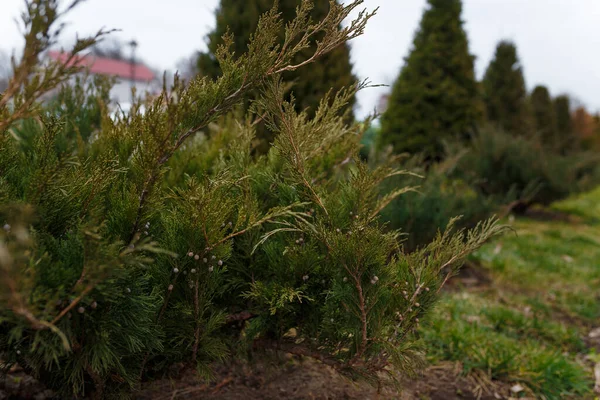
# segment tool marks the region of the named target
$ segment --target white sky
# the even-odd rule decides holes
[[[469,37],[471,53],[476,54],[476,76],[481,77],[494,51],[497,41],[504,38],[516,41],[529,90],[537,84],[546,84],[554,95],[567,92],[595,111],[600,109],[600,0],[464,0],[464,18]],[[101,27],[122,29],[114,36],[125,41],[135,38],[139,43],[138,54],[153,68],[174,70],[176,63],[196,50],[205,48],[204,37],[214,24],[214,10],[219,0],[88,0],[76,8],[66,19],[71,23],[64,36],[65,41],[70,41],[76,32],[82,35],[91,33]],[[368,10],[380,5],[379,13],[368,24],[365,35],[351,42],[355,71],[360,78],[368,78],[374,83],[391,84],[397,75],[410,46],[426,2],[422,0],[365,0],[364,5]],[[9,50],[23,45],[14,20],[23,8],[23,0],[0,0],[0,49]],[[388,88],[365,89],[359,96],[359,116],[365,115],[375,107],[377,100]]]

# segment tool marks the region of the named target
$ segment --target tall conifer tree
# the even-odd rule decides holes
[[[216,27],[207,37],[208,52],[200,53],[198,60],[198,69],[201,75],[206,75],[215,78],[222,74],[215,56],[217,49],[223,43],[222,36],[229,31],[233,36],[233,50],[237,56],[243,54],[247,51],[247,44],[251,35],[257,27],[260,16],[271,9],[274,4],[274,0],[221,0],[216,13]],[[345,43],[316,61],[307,68],[303,68],[284,74],[284,81],[293,82],[292,92],[295,98],[297,110],[309,109],[309,114],[313,115],[321,100],[332,88],[335,93],[345,87],[352,86],[356,81],[357,77],[353,76],[349,45]],[[302,0],[279,0],[279,8],[283,21],[288,22],[294,19],[296,11]],[[314,3],[311,16],[314,21],[319,21],[326,17],[329,11],[329,2],[322,0]],[[314,53],[315,42],[312,46],[299,54],[297,59],[302,59],[308,54]],[[351,113],[355,100],[354,96],[347,108]],[[283,41],[283,31],[281,37]]]
[[[531,106],[534,118],[536,132],[540,137],[544,144],[549,145],[553,145],[557,144],[558,135],[557,132],[557,122],[554,108],[549,91],[545,86],[538,85],[533,90],[530,97]]]
[[[557,129],[561,137],[567,136],[571,133],[572,129],[571,108],[571,104],[569,96],[565,95],[560,95],[555,98],[553,102],[554,104],[554,109],[556,117]]]
[[[575,148],[577,146],[577,142],[576,138],[573,134],[571,111],[571,104],[569,96],[565,95],[561,95],[556,97],[553,101],[553,105],[556,118],[556,125],[558,136],[559,145],[566,150]]]
[[[467,36],[463,28],[461,0],[428,0],[428,7],[425,11],[414,39],[413,48],[407,58],[390,96],[387,110],[382,117],[381,145],[393,145],[395,151],[424,152],[430,157],[438,158],[443,154],[443,139],[465,135],[474,128],[481,114],[481,108],[478,102],[478,87],[474,74],[474,57],[469,53]]]
[[[526,87],[522,69],[517,53],[516,47],[512,42],[502,41],[497,45],[495,54],[486,71],[483,81],[483,94],[488,120],[510,133],[518,135],[526,135],[531,133],[532,126]]]

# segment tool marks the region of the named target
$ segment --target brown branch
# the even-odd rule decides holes
[[[157,324],[161,320],[163,316],[167,306],[172,290],[168,290],[167,288],[167,293],[163,302],[163,304],[160,311],[159,310],[159,314],[157,317]],[[175,283],[176,279],[177,278],[175,278],[170,285]]]
[[[457,254],[452,257],[439,268],[439,272],[440,272],[445,268],[451,265],[462,258],[471,253],[471,249],[467,248],[466,249]]]
[[[228,377],[226,378],[214,387],[214,388],[211,392],[213,395],[218,393],[223,387],[227,385],[233,381],[233,379],[232,377]]]
[[[273,221],[276,216],[268,216],[261,219],[253,223],[249,226],[241,230],[232,233],[222,238],[213,244],[208,244],[208,248],[213,248],[233,238],[243,234],[254,228],[259,226],[265,223]]]
[[[59,314],[59,315],[54,318],[51,322],[52,325],[54,325],[80,302],[86,294],[90,292],[94,287],[93,285],[88,285],[82,292],[79,296],[75,299],[64,309]]]
[[[84,369],[92,379],[94,383],[95,390],[92,395],[92,399],[96,400],[100,400],[104,398],[104,381],[101,376],[96,373],[87,362]]]
[[[145,204],[149,195],[151,189],[156,181],[158,177],[158,169],[157,167],[148,178],[144,184],[143,190],[140,196],[140,201],[136,215],[136,219],[133,226],[129,241],[132,242],[134,239],[140,223],[142,216]]]
[[[8,298],[8,304],[15,314],[19,315],[25,318],[31,324],[34,329],[44,329],[44,324],[33,315],[26,307],[20,295],[17,287],[17,283],[11,277],[7,272],[2,278],[4,285],[6,285],[10,294]]]
[[[361,325],[361,333],[362,337],[360,346],[351,363],[355,361],[361,357],[364,353],[366,349],[368,340],[367,323],[367,314],[363,289],[360,281],[360,277],[358,276],[358,272],[352,273],[345,264],[344,267],[348,273],[353,279],[358,293],[359,301],[359,305]]]
[[[86,275],[85,272],[86,272],[85,265],[84,263],[81,274],[79,278],[76,283],[75,282],[74,288],[78,286],[83,283],[84,280]]]
[[[21,316],[27,320],[32,326],[32,328],[38,330],[47,328],[47,327],[43,322],[43,321],[38,320],[28,309],[23,306],[19,306],[17,307],[13,307],[11,308],[14,313]]]
[[[287,353],[299,356],[310,357],[338,370],[345,369],[346,365],[338,360],[328,355],[323,354],[319,352],[300,345],[286,342],[280,342],[264,339],[258,339],[253,344],[254,348],[259,348],[263,349],[266,348],[278,351],[283,351]]]
[[[196,363],[197,357],[197,352],[199,344],[200,336],[199,310],[199,277],[197,277],[195,283],[194,301],[194,305],[195,325],[194,342],[192,352],[192,362]]]
[[[449,271],[446,275],[442,283],[438,288],[436,292],[437,295],[443,287],[451,277],[452,275],[452,271]]]
[[[243,311],[238,313],[227,315],[225,321],[226,323],[230,323],[234,322],[243,321],[249,320],[256,317],[257,315],[252,313],[249,311]]]
[[[357,278],[355,278],[356,282],[356,286],[358,291],[359,300],[361,317],[361,332],[362,336],[361,343],[359,350],[354,358],[359,358],[363,355],[366,348],[368,339],[367,334],[367,316],[363,291],[362,286]]]
[[[252,225],[239,231],[230,234],[225,237],[224,237],[215,243],[209,246],[211,248],[219,245],[237,236],[241,235],[245,233],[249,230],[257,226],[257,224],[252,224]],[[266,221],[262,221],[262,223],[267,222],[269,221],[267,219]]]
[[[308,59],[298,64],[294,65],[288,65],[284,67],[278,69],[273,72],[273,74],[278,74],[289,71],[294,71],[308,64],[315,62],[317,58],[318,58],[324,54],[329,52],[341,45],[345,41],[339,41],[341,42],[323,48],[323,49],[315,51],[315,53]]]

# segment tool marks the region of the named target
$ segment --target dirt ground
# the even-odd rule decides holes
[[[259,363],[251,369],[247,364],[223,365],[215,368],[216,379],[210,385],[200,381],[193,370],[180,370],[169,379],[162,379],[146,383],[134,398],[141,400],[174,400],[178,399],[235,400],[273,400],[277,399],[304,400],[346,400],[371,399],[386,400],[397,399],[404,400],[505,399],[509,398],[510,390],[509,386],[490,382],[473,376],[469,377],[460,376],[460,364],[447,363],[430,367],[417,378],[403,381],[401,390],[387,388],[378,393],[376,389],[365,383],[355,383],[341,376],[331,368],[315,361],[288,357],[288,362],[275,368],[265,368]],[[37,381],[17,368],[0,380],[0,400],[32,399],[37,400],[47,400],[56,398]]]
[[[376,389],[364,383],[356,384],[342,377],[329,367],[310,360],[295,360],[284,367],[270,370],[258,367],[252,370],[244,366],[218,368],[216,382],[209,385],[199,383],[191,371],[185,372],[177,379],[156,381],[146,386],[136,398],[142,400],[206,399],[241,400],[263,400],[288,399],[293,400],[308,399],[312,400],[359,399],[445,400],[458,399],[509,399],[510,387],[483,380],[479,383],[476,377],[460,377],[460,365],[449,363],[435,366],[425,370],[419,378],[404,381],[401,390],[384,389],[379,394]]]

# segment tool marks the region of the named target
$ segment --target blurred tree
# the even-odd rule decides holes
[[[428,157],[439,158],[443,155],[443,140],[455,137],[464,137],[475,128],[482,115],[482,108],[478,94],[479,90],[474,74],[474,57],[469,53],[468,42],[461,18],[462,6],[461,0],[428,0],[429,7],[425,11],[414,39],[413,48],[407,58],[390,96],[387,110],[382,117],[382,126],[381,145],[393,145],[395,151],[425,152]]]
[[[8,86],[11,74],[12,74],[10,58],[3,50],[0,50],[0,92],[3,92]]]
[[[195,54],[194,55],[187,57],[182,58],[178,61],[176,65],[179,76],[180,76],[187,81],[191,80],[195,76],[197,75],[197,58]]]
[[[516,47],[512,42],[502,41],[497,45],[495,55],[487,69],[482,83],[483,89],[483,94],[488,120],[510,133],[518,135],[524,135],[531,134],[532,124],[523,72],[518,57]]]
[[[572,117],[572,128],[575,136],[586,146],[591,146],[596,144],[597,140],[595,140],[597,130],[596,127],[595,119],[587,110],[584,106],[579,106],[574,111]]]
[[[223,43],[222,37],[228,30],[233,36],[232,50],[238,55],[244,54],[247,50],[247,44],[251,35],[258,25],[259,17],[273,7],[274,0],[221,0],[216,13],[216,28],[207,35],[207,43],[208,51],[199,53],[197,67],[199,74],[215,78],[221,75],[221,71],[215,56],[218,46]],[[348,44],[344,43],[313,63],[309,67],[286,73],[283,77],[286,82],[293,82],[292,92],[295,98],[295,104],[298,111],[308,109],[309,115],[313,115],[324,95],[332,89],[335,93],[344,87],[355,85],[356,79],[352,72],[352,65],[350,61],[350,50]],[[294,19],[296,11],[302,0],[279,0],[279,9],[283,19],[286,23]],[[329,2],[322,0],[315,3],[310,17],[314,20],[321,20],[329,13]],[[268,142],[272,141],[272,134],[259,127],[258,136],[263,140],[259,151],[265,151],[268,147]],[[352,109],[356,100],[353,96],[343,111],[349,112],[348,123],[353,119]],[[307,54],[314,52],[315,43],[311,47],[303,50],[296,59],[305,59]],[[281,41],[284,37],[285,32],[281,31]]]
[[[558,144],[557,123],[554,107],[547,87],[539,85],[534,88],[531,94],[530,99],[531,106],[534,118],[536,133],[541,139],[543,144],[553,146]]]
[[[593,117],[594,128],[593,135],[593,148],[596,150],[600,150],[600,112],[597,112]]]
[[[570,148],[574,147],[572,131],[572,121],[570,107],[571,109],[570,99],[568,95],[562,95],[556,97],[554,100],[554,110],[556,118],[556,127],[557,129],[559,142],[561,147]]]

